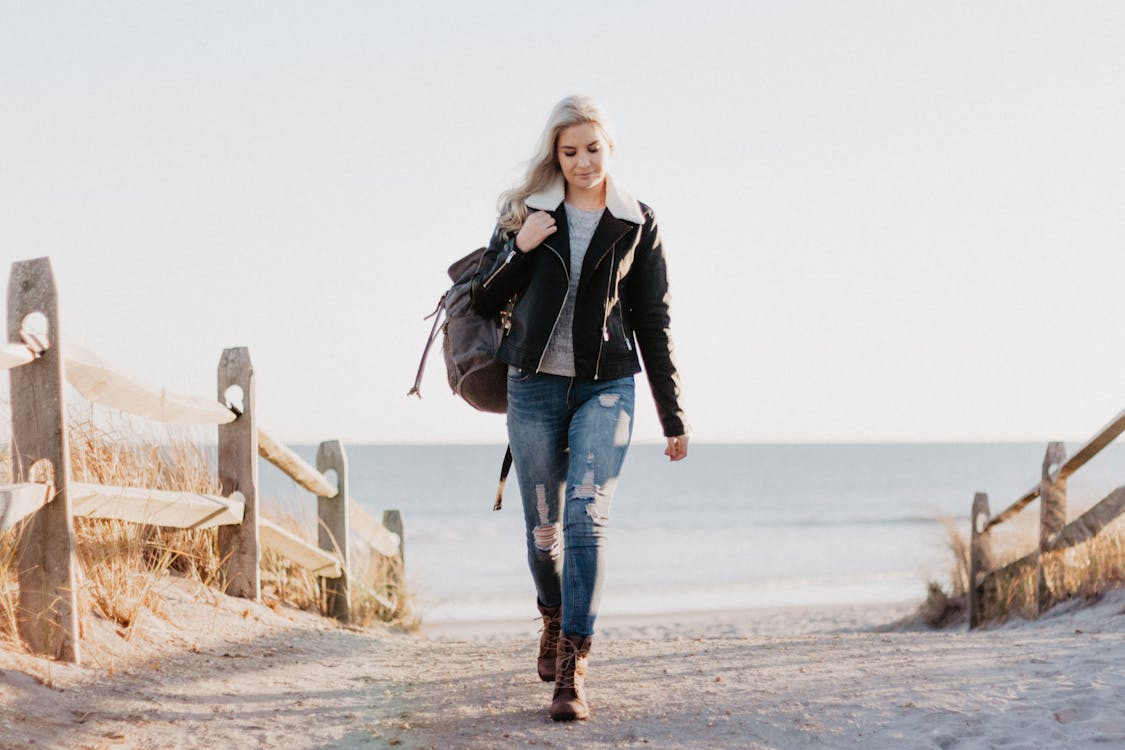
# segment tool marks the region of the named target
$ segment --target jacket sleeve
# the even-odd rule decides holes
[[[673,342],[670,333],[670,294],[663,245],[654,214],[646,207],[646,220],[630,272],[629,295],[630,317],[665,437],[685,435],[688,428],[680,403],[681,387],[679,374],[675,363]]]
[[[516,249],[514,233],[505,239],[502,229],[497,226],[471,283],[470,298],[473,309],[479,314],[491,317],[497,315],[514,295],[525,288],[530,278],[531,268],[528,256]]]

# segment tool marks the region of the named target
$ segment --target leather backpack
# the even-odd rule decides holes
[[[424,319],[433,318],[433,325],[418,368],[414,384],[407,395],[421,396],[420,386],[429,352],[440,332],[448,382],[452,391],[477,410],[492,413],[505,413],[507,404],[507,365],[497,355],[506,328],[510,325],[511,305],[497,318],[482,316],[471,307],[471,280],[479,268],[487,248],[479,248],[453,263],[447,271],[453,285],[440,298],[433,312]],[[494,510],[500,509],[504,484],[512,462],[510,446],[504,458]]]

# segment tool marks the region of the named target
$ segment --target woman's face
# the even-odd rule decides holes
[[[609,147],[601,133],[600,129],[591,123],[583,123],[566,127],[559,135],[556,152],[557,158],[568,187],[583,190],[593,189],[601,185],[605,179],[607,173],[609,157]]]

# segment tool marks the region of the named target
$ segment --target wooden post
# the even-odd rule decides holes
[[[984,620],[984,598],[983,582],[986,575],[992,568],[990,532],[987,525],[991,517],[987,493],[979,492],[974,495],[971,516],[971,534],[969,579],[970,629],[978,627]]]
[[[236,491],[241,492],[245,499],[243,520],[241,524],[220,526],[218,534],[225,589],[227,594],[259,601],[261,591],[259,565],[260,560],[259,521],[257,505],[258,470],[258,431],[256,425],[254,376],[248,349],[244,347],[224,349],[218,368],[218,400],[227,404],[227,389],[235,384],[242,389],[241,414],[232,422],[218,427],[218,471],[222,494],[227,496]]]
[[[399,547],[398,556],[404,570],[405,557],[404,552],[405,539],[403,522],[401,514],[398,509],[384,511],[382,522],[385,528],[399,536]]]
[[[348,479],[346,454],[340,441],[324,441],[319,445],[316,458],[316,469],[323,474],[332,469],[336,475],[336,494],[332,497],[318,496],[318,545],[321,549],[340,555],[342,575],[334,579],[321,578],[320,583],[326,595],[327,613],[343,622],[349,622],[351,607],[350,584],[350,529],[348,503]]]
[[[64,362],[62,354],[57,293],[48,257],[13,263],[8,288],[8,342],[21,343],[21,327],[26,316],[37,312],[46,317],[49,346],[34,362],[14,368],[10,373],[11,444],[15,482],[26,482],[43,478],[30,476],[33,463],[42,460],[49,462],[54,487],[49,502],[26,518],[18,532],[17,569],[19,588],[18,628],[20,636],[33,652],[76,663],[80,662],[77,571],[68,484],[70,478],[69,449],[63,394]]]
[[[1061,531],[1066,522],[1066,479],[1059,478],[1059,471],[1067,458],[1064,443],[1055,441],[1048,444],[1043,463],[1040,491],[1040,527],[1038,577],[1038,613],[1043,613],[1054,601],[1045,575],[1044,556],[1048,553],[1053,537]]]

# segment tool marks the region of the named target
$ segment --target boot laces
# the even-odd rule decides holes
[[[548,614],[544,614],[535,619],[541,620],[539,629],[539,633],[547,632],[557,637],[561,627],[561,612],[560,615],[554,617]]]
[[[579,650],[568,638],[560,637],[558,648],[558,664],[556,672],[556,688],[577,690],[579,658]]]
[[[557,668],[556,675],[556,687],[564,689],[576,689],[576,677],[577,655],[576,651],[571,648],[564,648],[560,640],[560,661]]]

